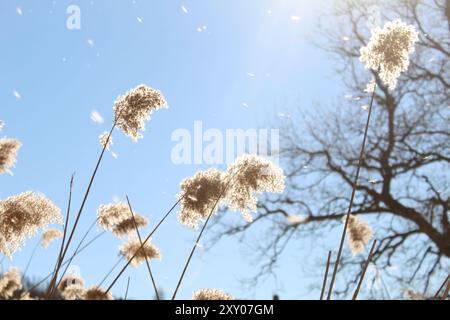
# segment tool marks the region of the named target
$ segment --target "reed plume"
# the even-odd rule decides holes
[[[402,289],[402,293],[403,293],[406,299],[411,300],[426,300],[426,297],[422,294],[411,289],[407,288],[406,289]]]
[[[150,260],[152,259],[161,260],[161,254],[159,249],[149,241],[141,246],[141,242],[137,238],[131,237],[128,241],[121,245],[119,249],[121,254],[129,261],[132,266],[136,267],[138,266],[147,259]]]
[[[18,299],[18,300],[22,300],[26,301],[37,300],[33,298],[32,298],[29,292],[23,292]]]
[[[257,200],[256,195],[264,192],[281,193],[285,187],[285,177],[281,168],[280,168],[270,161],[260,156],[253,154],[244,154],[237,158],[233,163],[229,165],[226,174],[226,178],[233,179],[226,193],[226,201],[230,209],[240,211],[246,221],[251,222],[252,218],[251,213],[256,212],[257,206]]]
[[[13,268],[8,269],[10,270],[4,274],[4,275],[0,277],[0,299],[9,299],[13,297],[15,292],[16,291],[21,289],[22,287],[20,272],[18,269],[13,267]]]
[[[65,291],[66,289],[67,288],[71,286],[79,286],[84,287],[84,280],[79,276],[75,274],[72,274],[64,276],[58,286],[58,290],[61,292]]]
[[[234,300],[236,299],[232,296],[223,292],[222,290],[218,289],[200,289],[193,293],[193,295],[192,299],[195,300]]]
[[[184,179],[180,185],[181,191],[180,195],[178,197],[180,200],[180,209],[178,213],[178,219],[180,223],[194,229],[198,229],[199,222],[206,219],[212,210],[215,214],[219,208],[215,204],[216,200],[221,197],[224,186],[224,174],[220,171],[216,169],[207,169],[209,170],[197,172],[194,176]]]
[[[0,252],[10,257],[15,252],[22,246],[26,239],[34,235],[39,228],[44,228],[53,223],[62,224],[62,217],[60,209],[51,201],[43,196],[32,192],[25,192],[0,201]]]
[[[135,226],[132,217],[130,217],[130,213],[128,205],[122,202],[105,205],[100,205],[97,211],[97,221],[101,228],[111,231],[115,235],[119,237],[135,232]],[[144,217],[137,213],[134,213],[136,222],[138,228],[144,227],[148,224],[148,220]]]
[[[64,300],[81,300],[85,299],[86,293],[86,289],[82,286],[75,284],[76,285],[72,285],[68,286],[62,291],[60,293]]]
[[[11,173],[11,170],[14,166],[17,161],[17,154],[22,144],[18,139],[0,138],[0,174],[7,173]]]
[[[113,228],[112,226],[111,232],[118,237],[122,237],[123,236],[128,235],[134,231],[135,229],[133,218],[129,218],[117,223]],[[137,228],[142,228],[148,225],[148,220],[144,217],[136,213],[134,213],[135,217],[135,221]]]
[[[80,276],[73,274],[64,276],[58,286],[58,290],[63,298],[66,300],[82,300],[86,291],[84,287],[84,280]]]
[[[105,148],[105,150],[109,151],[111,146],[113,145],[113,141],[112,136],[110,138],[109,136],[109,132],[105,131],[99,137],[99,142],[102,148]],[[107,138],[109,137],[109,139]]]
[[[41,243],[42,247],[47,248],[51,242],[63,236],[63,234],[60,230],[52,228],[47,230],[43,233],[43,235],[41,241]]]
[[[100,288],[97,286],[93,286],[91,287],[85,291],[83,298],[85,300],[113,300],[113,299],[112,295],[101,288]]]
[[[361,220],[358,216],[354,215],[350,215],[347,227],[348,240],[348,244],[350,248],[352,255],[355,255],[362,252],[366,244],[371,240],[373,236],[373,232],[370,226],[367,221]],[[344,224],[346,217],[344,217],[343,220]]]
[[[154,111],[167,106],[167,103],[161,92],[145,85],[140,85],[125,94],[126,95],[119,96],[114,105],[114,110],[118,127],[121,128],[125,135],[130,136],[134,142],[143,137],[142,133],[145,129],[145,122],[149,120],[151,115]]]
[[[395,89],[399,77],[402,72],[406,71],[409,65],[409,56],[414,50],[414,45],[418,40],[418,34],[413,26],[405,23],[400,20],[396,20],[385,23],[384,28],[376,27],[371,31],[372,35],[368,44],[360,49],[360,60],[365,63],[366,67],[378,72],[380,78],[391,90]]]

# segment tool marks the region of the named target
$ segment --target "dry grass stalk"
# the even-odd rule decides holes
[[[352,300],[356,300],[360,290],[365,274],[373,256],[377,241],[375,239],[374,241],[370,251],[363,270],[360,278],[354,293],[353,295]]]
[[[320,296],[320,300],[323,300],[324,295],[327,281],[329,268],[330,264],[331,254],[333,252],[329,251],[327,260],[325,272],[323,282]]]
[[[138,225],[135,218],[135,214],[133,212],[129,198],[126,196],[127,201],[132,219],[139,241],[139,248],[134,252],[144,252],[144,256],[148,272],[149,272],[149,276],[150,276],[157,300],[160,300],[160,298],[154,278],[151,270],[150,265],[148,260],[154,258],[159,258],[160,260],[160,255],[159,251],[156,247],[152,246],[151,248],[153,252],[153,256],[147,253],[140,234]],[[134,261],[137,259],[135,256]]]

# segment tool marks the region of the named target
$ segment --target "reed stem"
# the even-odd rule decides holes
[[[71,206],[73,187],[74,177],[74,173],[73,173],[70,180],[69,189],[69,195],[67,209],[64,226],[63,236],[60,249],[54,269],[51,282],[50,283],[46,296],[48,297],[47,298],[53,294],[54,290],[54,285],[58,276],[58,272],[61,265],[63,259],[62,256],[66,238],[68,225],[70,216]]]
[[[330,300],[332,293],[336,275],[338,270],[343,248],[349,220],[350,215],[352,210],[353,202],[355,197],[360,171],[362,165],[365,147],[366,142],[367,138],[368,130],[371,117],[373,105],[375,94],[376,85],[374,85],[370,103],[366,125],[365,127],[363,140],[360,151],[359,158],[352,190],[350,201],[348,209],[346,216],[345,223],[341,236],[340,243],[336,260],[327,297],[327,300]]]
[[[373,244],[370,251],[366,262],[362,273],[360,278],[356,289],[353,295],[352,300],[356,300],[360,290],[364,277],[373,255],[376,246],[377,240],[374,240]]]
[[[127,201],[132,218],[134,226],[142,249],[145,253],[144,245],[135,219],[135,216],[132,209],[130,201],[128,196],[126,196]],[[146,265],[150,276],[155,293],[158,301],[160,299],[155,281],[152,273],[148,259],[146,254],[144,254],[145,258]]]
[[[331,249],[328,253],[328,255],[325,272],[323,282],[320,298],[320,300],[323,300],[324,295],[327,281],[329,268],[330,264],[331,256]]]

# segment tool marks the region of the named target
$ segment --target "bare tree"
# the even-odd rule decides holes
[[[430,294],[432,287],[444,278],[449,271],[450,243],[450,232],[448,215],[450,211],[450,132],[449,128],[450,112],[449,88],[450,84],[450,0],[400,0],[390,1],[340,0],[320,28],[321,38],[317,44],[329,52],[336,63],[336,72],[341,76],[347,96],[328,106],[314,106],[313,114],[303,114],[283,128],[282,156],[287,178],[287,191],[279,197],[269,198],[261,202],[253,223],[232,225],[219,219],[216,241],[223,236],[240,234],[244,241],[255,228],[261,236],[253,249],[259,262],[259,270],[248,284],[254,286],[267,275],[275,275],[278,258],[291,243],[310,239],[309,244],[321,245],[324,263],[327,250],[336,250],[339,239],[320,241],[332,229],[341,230],[343,225],[341,221],[347,210],[366,118],[364,105],[370,96],[363,91],[371,78],[375,78],[378,87],[375,96],[373,120],[370,125],[367,145],[352,213],[359,215],[370,222],[379,243],[372,259],[377,272],[382,274],[383,293],[372,292],[375,297],[397,297],[402,287],[409,287]],[[376,73],[365,70],[359,59],[359,49],[368,42],[372,25],[399,18],[415,26],[420,35],[409,69],[400,79],[395,91],[391,91],[377,78]],[[356,284],[364,262],[364,255],[353,257],[346,253],[337,277],[341,279],[335,293],[341,297],[348,294]],[[296,222],[288,218],[300,213],[304,218]],[[318,276],[323,268],[316,268]],[[395,265],[399,270],[392,271]]]

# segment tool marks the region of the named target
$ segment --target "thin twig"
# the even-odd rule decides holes
[[[447,282],[448,280],[449,282],[450,274],[450,273],[449,273],[446,278],[437,291],[434,296],[434,299],[437,299],[439,296],[440,291],[444,288]]]
[[[332,292],[335,280],[341,257],[348,225],[351,212],[358,182],[360,171],[362,165],[365,147],[369,125],[371,117],[373,104],[375,93],[376,85],[374,85],[369,108],[367,120],[364,133],[363,141],[361,147],[355,178],[353,185],[349,206],[348,211],[346,215],[345,224],[343,229],[338,252],[332,276],[328,293],[327,300],[331,299]]]
[[[332,251],[330,250],[328,253],[327,263],[326,264],[326,268],[324,276],[322,288],[320,298],[320,300],[323,300],[323,298],[325,291],[328,275],[329,268],[331,256]]]
[[[69,221],[70,216],[71,206],[73,187],[74,177],[75,173],[73,173],[70,180],[69,193],[68,203],[66,215],[65,219],[63,236],[60,249],[54,269],[52,280],[54,282],[56,282],[56,280],[58,276],[58,271],[62,262],[62,255],[65,243]],[[50,287],[54,284],[51,283],[48,290],[49,290],[48,293],[52,294],[54,289],[54,287]]]
[[[33,249],[33,250],[30,257],[28,261],[25,269],[22,275],[22,283],[25,278],[27,272],[29,268],[36,251],[40,244],[40,241],[38,241]]]
[[[179,198],[176,202],[169,210],[154,228],[143,242],[143,245],[145,245],[160,226],[166,219],[183,198],[184,196],[183,194],[183,196]],[[140,246],[140,248],[138,248],[134,254],[127,262],[116,277],[112,282],[105,292],[105,296],[109,292],[133,260],[139,251],[144,246]]]
[[[156,284],[151,270],[147,255],[145,254],[145,250],[139,230],[138,226],[135,219],[135,216],[132,209],[130,201],[128,196],[126,196],[126,198],[129,208],[132,218],[133,222],[142,250],[144,253],[145,260],[147,267],[152,283],[157,299],[158,300],[160,300]]]
[[[130,277],[128,277],[126,289],[124,300],[127,300],[129,287],[130,281]]]
[[[99,284],[98,287],[101,287],[106,280],[109,276],[115,269],[123,259],[124,257],[125,256],[120,256],[120,257],[110,270],[104,277]]]
[[[446,288],[443,295],[442,296],[441,300],[446,300],[450,291],[450,281],[448,281],[447,284]]]
[[[381,271],[377,265],[375,261],[372,261],[372,262],[376,269],[378,274],[379,274],[379,279],[387,296],[388,300],[392,300],[391,296],[388,289],[387,285],[383,279],[381,272]]]
[[[356,289],[353,295],[352,300],[356,300],[360,290],[364,277],[373,255],[376,246],[377,240],[374,240],[373,244],[370,251],[366,262],[360,278]]]

